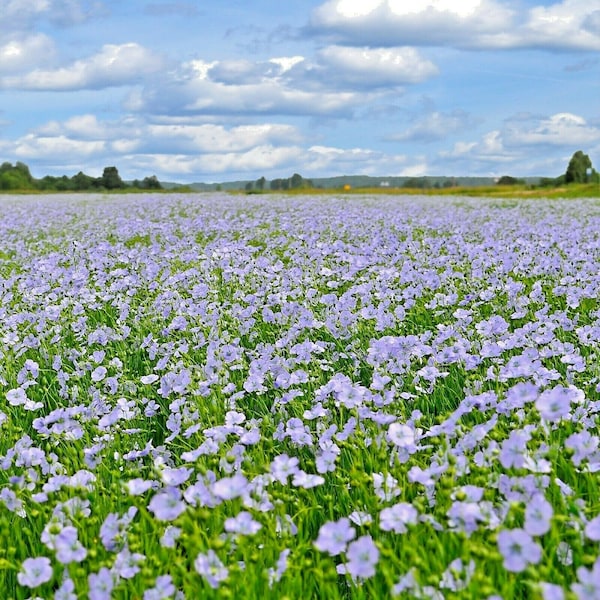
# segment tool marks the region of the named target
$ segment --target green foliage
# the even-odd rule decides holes
[[[502,176],[498,180],[497,185],[522,185],[526,182],[522,179],[518,179],[514,177],[507,175]]]
[[[294,173],[290,178],[280,179],[281,178],[275,179],[270,182],[270,189],[274,191],[287,190],[310,189],[314,187],[312,181],[304,178],[299,173]]]
[[[56,176],[47,175],[40,179],[35,179],[31,174],[27,165],[18,161],[14,166],[9,162],[5,162],[0,165],[0,191],[41,191],[46,192],[87,191],[112,190],[125,189],[129,187],[121,178],[116,167],[110,166],[104,169],[102,177],[97,178],[87,175],[81,171],[69,179],[68,175]],[[130,187],[146,190],[159,190],[163,187],[155,175],[153,176],[146,177],[141,181],[135,180]]]
[[[112,166],[104,167],[102,178],[102,186],[109,190],[112,189],[121,189],[126,187],[120,176],[116,167]]]
[[[594,173],[590,157],[582,152],[581,150],[577,150],[572,157],[568,165],[565,175],[565,183],[588,183],[588,173]]]

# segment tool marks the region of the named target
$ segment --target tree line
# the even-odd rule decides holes
[[[303,177],[299,173],[294,173],[290,178],[278,178],[274,179],[269,182],[269,189],[272,191],[307,189],[313,188],[314,186],[312,181]],[[245,190],[248,193],[257,192],[259,193],[265,191],[267,186],[267,179],[263,176],[255,181],[246,183]]]
[[[156,176],[146,177],[142,180],[135,180],[129,184],[122,180],[116,166],[106,166],[101,177],[94,177],[87,175],[81,171],[71,177],[65,175],[57,177],[48,175],[40,179],[34,178],[31,174],[28,165],[18,161],[14,166],[9,162],[5,162],[0,165],[0,190],[7,191],[43,191],[47,192],[58,191],[62,192],[69,191],[98,191],[131,189],[154,190],[163,188]]]

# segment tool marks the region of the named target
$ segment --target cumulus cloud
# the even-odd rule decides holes
[[[374,176],[397,175],[403,175],[424,174],[426,167],[422,157],[414,157],[410,158],[403,154],[390,154],[377,150],[359,147],[349,148],[342,148],[320,145],[313,145],[307,149],[303,157],[303,164],[309,172],[331,175],[341,175],[351,173],[357,173]]]
[[[246,59],[215,61],[192,60],[186,63],[156,84],[147,84],[143,90],[132,92],[127,101],[127,108],[132,111],[166,115],[263,115],[267,114],[347,117],[386,90],[420,82],[437,74],[437,67],[413,48],[357,48],[337,46],[328,46],[319,50],[312,59],[301,56],[276,57],[262,61],[253,61]]]
[[[22,35],[18,35],[0,42],[0,77],[9,73],[13,73],[42,64],[50,62],[55,57],[55,46],[53,41],[49,37],[44,34],[40,34]]]
[[[485,165],[505,165],[514,167],[515,174],[536,172],[532,167],[536,164],[554,169],[556,173],[561,172],[566,165],[563,158],[578,149],[600,144],[600,127],[589,124],[583,117],[569,113],[560,113],[546,117],[527,115],[518,115],[506,121],[503,128],[485,133],[479,140],[457,142],[451,150],[440,153],[440,157],[449,161],[461,161],[474,167]]]
[[[168,155],[159,153],[150,155],[135,155],[136,167],[146,172],[173,173],[189,180],[208,172],[217,178],[221,174],[255,177],[257,173],[268,173],[270,177],[289,176],[291,170],[295,170],[302,164],[302,174],[312,177],[339,175],[358,172],[372,176],[393,174],[410,176],[424,174],[427,168],[426,163],[410,161],[403,155],[391,155],[363,148],[341,148],[325,146],[318,146],[303,147],[299,145],[280,146],[268,145],[262,145],[237,152],[209,153],[198,155]]]
[[[351,91],[324,90],[321,85],[318,89],[310,89],[306,86],[299,85],[296,65],[302,62],[301,56],[287,62],[281,58],[256,64],[244,61],[219,63],[196,60],[186,63],[175,73],[158,84],[148,85],[140,92],[133,92],[126,103],[130,110],[162,115],[314,115],[318,116],[331,115],[342,117],[351,115],[352,110],[364,102],[364,95]]]
[[[506,129],[503,135],[509,147],[524,146],[548,145],[566,148],[578,146],[586,146],[600,141],[600,128],[591,125],[583,117],[569,113],[559,113],[545,118],[534,118],[524,121],[508,121]]]
[[[291,125],[272,123],[252,124],[227,127],[215,124],[186,122],[174,123],[147,122],[139,117],[126,117],[117,121],[102,121],[92,114],[85,114],[72,117],[63,122],[51,121],[39,127],[29,135],[45,139],[67,139],[86,142],[106,142],[107,149],[112,144],[119,144],[114,149],[119,152],[132,152],[170,154],[222,153],[247,151],[256,146],[281,145],[288,145],[300,142],[304,139],[298,129]]]
[[[461,45],[483,34],[488,34],[505,28],[512,23],[513,12],[493,0],[415,0],[408,2],[401,0],[328,0],[311,14],[310,29],[352,45],[391,46],[416,45]]]
[[[14,142],[13,149],[14,155],[18,158],[22,160],[33,158],[39,161],[56,161],[58,157],[62,161],[68,162],[74,159],[80,160],[82,156],[85,157],[91,157],[103,152],[106,146],[104,141],[89,141],[71,139],[63,135],[50,137],[36,135],[34,134],[28,134]]]
[[[131,85],[141,80],[146,76],[161,72],[165,65],[165,61],[153,52],[135,43],[128,43],[119,45],[108,44],[103,46],[98,53],[87,58],[78,60],[67,66],[55,69],[36,69],[24,75],[5,77],[0,80],[0,85],[5,88],[25,90],[35,90],[68,91],[82,89],[100,89],[113,86]]]
[[[370,175],[412,175],[425,173],[427,166],[423,157],[410,157],[360,147],[348,148],[311,144],[295,126],[277,123],[226,126],[209,123],[186,122],[178,119],[173,122],[148,122],[139,117],[128,117],[115,121],[101,121],[93,114],[83,114],[62,121],[51,121],[10,143],[6,142],[0,149],[23,161],[52,166],[60,159],[61,172],[77,172],[83,163],[97,166],[116,163],[124,176],[139,177],[153,173],[165,180],[205,181],[221,177],[255,177],[257,173],[264,173],[270,177],[287,176],[301,164],[303,174],[314,177],[358,172]]]
[[[528,9],[521,5],[514,4],[514,8],[495,0],[386,0],[329,0],[313,11],[308,29],[348,45],[395,46],[403,45],[426,46],[451,46],[459,48],[538,48],[558,50],[600,50],[600,8],[597,0],[565,0],[547,5],[538,5]]]
[[[160,172],[173,174],[216,171],[223,172],[233,165],[239,171],[275,167],[287,157],[297,156],[303,137],[297,128],[287,124],[269,123],[228,127],[207,123],[153,123],[137,117],[126,117],[117,121],[101,121],[91,113],[72,117],[63,122],[50,121],[9,144],[4,150],[22,160],[32,160],[46,164],[51,163],[58,157],[66,165],[88,158],[88,162],[117,161],[125,166],[134,164],[148,167],[162,165]]]
[[[326,81],[339,85],[370,88],[377,87],[390,87],[418,83],[438,74],[437,67],[413,48],[407,47],[395,48],[357,48],[332,45],[320,50],[317,55],[317,64],[307,72],[313,73],[322,81]]]
[[[426,115],[417,120],[407,129],[401,132],[388,136],[386,139],[390,141],[413,142],[422,142],[427,143],[442,140],[453,134],[463,132],[475,126],[478,122],[478,120],[463,110],[458,109],[450,112],[440,112],[436,111]]]

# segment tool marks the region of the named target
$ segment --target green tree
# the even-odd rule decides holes
[[[588,170],[592,170],[593,175],[592,165],[590,157],[579,150],[571,157],[565,175],[565,183],[586,183],[588,180]]]
[[[524,180],[520,179],[508,175],[504,175],[498,179],[497,184],[498,185],[513,185],[524,184],[525,182]]]
[[[109,166],[104,168],[103,174],[101,180],[101,185],[107,189],[120,189],[126,187],[119,174],[118,169],[114,166]]]
[[[81,191],[88,190],[94,187],[94,178],[80,171],[75,175],[71,178],[72,186],[73,190]]]
[[[255,186],[257,190],[262,191],[264,190],[266,184],[266,180],[264,176],[261,177],[255,182]]]
[[[303,181],[304,181],[301,175],[297,173],[294,173],[290,179],[290,188],[293,189],[297,189],[302,187],[303,185]]]
[[[144,189],[162,189],[162,186],[157,178],[154,174],[153,176],[145,177],[140,185]]]

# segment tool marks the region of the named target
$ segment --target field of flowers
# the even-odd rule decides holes
[[[505,201],[465,198],[152,196],[0,197],[0,598],[66,600],[244,598],[600,599],[600,455],[598,432],[600,405],[600,207],[599,201]]]

